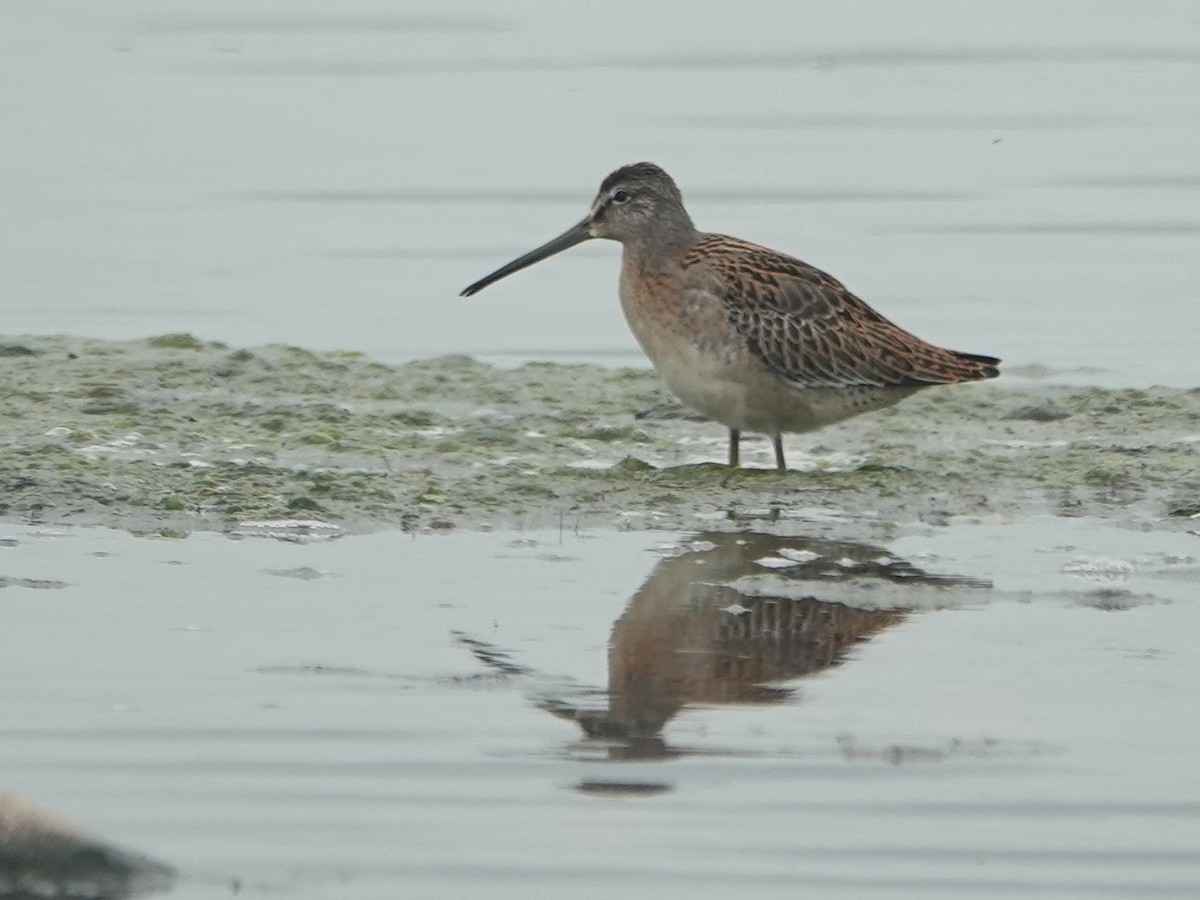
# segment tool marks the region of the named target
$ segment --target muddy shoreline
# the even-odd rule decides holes
[[[388,528],[423,530],[563,526],[688,529],[741,518],[796,519],[810,524],[836,521],[842,533],[878,533],[896,525],[1037,515],[1094,516],[1132,527],[1177,530],[1200,529],[1200,389],[1111,389],[1054,385],[1010,376],[988,384],[931,389],[892,408],[786,441],[793,472],[774,472],[767,439],[746,440],[741,472],[724,467],[725,429],[692,418],[667,394],[652,371],[534,363],[502,370],[459,355],[390,367],[355,353],[319,353],[281,345],[242,350],[181,334],[113,343],[73,337],[0,338],[0,361],[5,387],[0,424],[0,518],[9,522],[102,525],[137,531],[237,531],[262,520],[308,520],[353,533]]]

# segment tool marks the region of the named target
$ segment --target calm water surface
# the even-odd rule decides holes
[[[1081,520],[911,530],[884,545],[756,534],[664,536],[606,533],[382,534],[304,545],[202,534],[174,541],[93,529],[49,530],[7,526],[0,550],[4,627],[0,632],[0,768],[7,786],[37,798],[109,838],[179,866],[178,896],[398,897],[558,897],[657,896],[686,889],[690,896],[1193,897],[1200,884],[1200,780],[1194,764],[1200,741],[1195,721],[1196,537],[1121,531]]]
[[[424,7],[378,2],[320,3],[10,0],[0,13],[0,103],[7,125],[0,151],[0,244],[8,294],[4,330],[125,338],[182,330],[240,345],[274,342],[365,351],[389,361],[459,351],[510,362],[530,357],[642,362],[616,307],[616,246],[592,245],[510,280],[473,302],[456,299],[460,287],[579,219],[603,175],[619,165],[648,157],[676,175],[698,223],[789,251],[832,272],[898,322],[936,342],[1049,368],[1057,379],[1124,384],[1200,385],[1195,343],[1200,255],[1200,12],[1193,2],[1010,3],[991,7],[951,2],[754,3],[734,17],[723,3],[671,5],[448,2]]]

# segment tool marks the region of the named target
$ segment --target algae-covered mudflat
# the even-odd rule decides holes
[[[499,369],[460,355],[388,366],[356,353],[317,353],[294,347],[235,348],[176,333],[146,340],[113,342],[71,337],[10,337],[0,341],[0,364],[5,388],[0,421],[0,516],[10,521],[113,525],[133,530],[235,530],[254,520],[285,518],[315,520],[347,530],[570,526],[678,529],[739,516],[818,519],[834,513],[850,532],[896,522],[944,523],[958,517],[990,518],[1050,513],[1177,529],[1192,528],[1200,508],[1200,389],[1108,389],[1066,386],[1011,375],[994,383],[927,390],[895,407],[808,435],[788,436],[790,472],[773,472],[767,440],[749,440],[740,472],[724,467],[725,429],[688,416],[649,370],[535,363]]]

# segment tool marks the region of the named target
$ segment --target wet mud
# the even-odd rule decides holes
[[[692,528],[728,518],[840,518],[843,533],[873,532],[888,524],[1039,515],[1092,516],[1139,527],[1191,530],[1200,511],[1200,389],[1114,389],[1057,385],[1012,373],[995,383],[930,389],[898,405],[813,434],[786,437],[791,472],[775,473],[766,438],[745,440],[741,471],[723,466],[726,436],[722,426],[696,419],[674,401],[651,370],[533,363],[505,370],[459,355],[389,367],[356,353],[318,353],[283,345],[241,350],[176,333],[142,341],[110,342],[62,336],[0,339],[0,365],[5,387],[0,416],[0,518],[15,522],[109,525],[135,531],[232,531],[280,520],[302,520],[321,528],[358,532],[387,528],[573,527]]]

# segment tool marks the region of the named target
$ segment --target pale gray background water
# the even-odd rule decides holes
[[[581,357],[640,361],[616,306],[616,246],[590,245],[468,301],[455,299],[460,287],[577,220],[608,170],[647,157],[676,175],[701,226],[758,240],[828,269],[903,325],[944,344],[1062,370],[1074,380],[1197,385],[1197,288],[1200,278],[1200,5],[1180,2],[840,3],[598,3],[179,2],[7,0],[0,12],[0,236],[6,333],[63,331],[118,339],[181,330],[243,346],[271,342],[361,350],[388,360],[464,351],[500,359]]]

